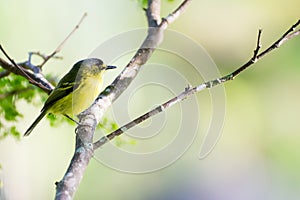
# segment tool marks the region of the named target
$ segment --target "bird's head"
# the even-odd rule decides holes
[[[101,75],[107,70],[116,68],[116,66],[113,66],[104,64],[102,60],[97,58],[89,58],[77,62],[73,68],[75,73],[76,71],[79,76],[83,75],[84,77],[89,76],[97,76]]]

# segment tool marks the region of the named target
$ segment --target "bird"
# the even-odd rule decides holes
[[[40,121],[45,115],[50,113],[55,114],[61,114],[65,116],[75,122],[70,116],[77,115],[88,108],[94,101],[101,91],[103,79],[103,75],[106,70],[113,69],[117,67],[104,64],[102,60],[97,58],[88,58],[77,62],[74,64],[70,71],[61,78],[57,85],[50,94],[45,102],[43,107],[39,115],[27,130],[24,134],[24,136],[28,136],[33,130]]]

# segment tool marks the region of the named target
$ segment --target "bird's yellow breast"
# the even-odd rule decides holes
[[[77,115],[89,107],[94,101],[101,91],[102,85],[102,80],[100,74],[97,76],[90,76],[86,77],[81,80],[79,86],[72,92],[68,95],[59,100],[50,108],[49,112],[55,113],[66,114],[70,116]]]
[[[99,81],[99,79],[95,77],[96,78],[89,78],[84,81],[84,83],[80,84],[78,88],[73,92],[72,99],[72,113],[76,115],[80,113],[89,107],[94,101],[101,91],[102,83],[102,81]]]

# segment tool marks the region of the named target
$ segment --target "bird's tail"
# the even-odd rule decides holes
[[[40,114],[35,120],[32,124],[27,130],[24,134],[24,136],[28,136],[32,131],[35,127],[45,115],[47,113],[46,110],[43,110]]]

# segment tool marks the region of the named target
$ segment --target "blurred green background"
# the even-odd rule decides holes
[[[226,114],[222,136],[211,154],[203,160],[198,159],[200,147],[209,122],[210,113],[208,100],[199,105],[207,116],[202,116],[197,137],[191,146],[180,159],[170,166],[152,173],[142,174],[133,174],[123,173],[109,168],[92,159],[74,199],[203,199],[207,200],[262,199],[300,199],[300,127],[299,118],[300,108],[299,104],[300,98],[300,36],[288,42],[264,58],[233,81],[225,84],[226,94]],[[145,27],[147,23],[142,8],[133,0],[90,0],[47,1],[30,0],[26,1],[2,0],[0,10],[0,42],[10,55],[18,62],[26,60],[28,51],[52,52],[76,24],[84,12],[88,12],[88,17],[64,47],[61,53],[63,60],[52,60],[45,66],[44,73],[60,76],[66,72],[74,62],[87,56],[100,44],[115,35],[138,28]],[[263,27],[262,44],[266,48],[299,19],[300,1],[295,0],[277,1],[262,1],[212,0],[210,1],[193,1],[186,12],[168,28],[181,32],[201,44],[208,52],[219,68],[221,74],[226,74],[242,64],[250,58],[255,47],[257,31]],[[19,141],[11,137],[0,141],[0,162],[2,166],[0,177],[3,183],[2,190],[7,199],[53,199],[55,190],[54,183],[61,179],[68,165],[74,150],[74,127],[66,123],[54,128],[49,126],[48,120],[43,120],[32,135]],[[37,115],[42,105],[31,105],[19,101],[18,106],[24,115],[17,127],[21,130],[25,130]],[[162,2],[162,16],[166,15],[182,1]],[[107,74],[105,80],[109,83],[120,70]],[[140,110],[129,115],[135,117],[151,107],[146,105]],[[199,99],[208,97],[208,91],[196,95]],[[124,66],[130,60],[117,62],[118,66]],[[139,148],[139,140],[135,146],[129,143],[128,148]],[[181,91],[186,85],[177,90]]]

